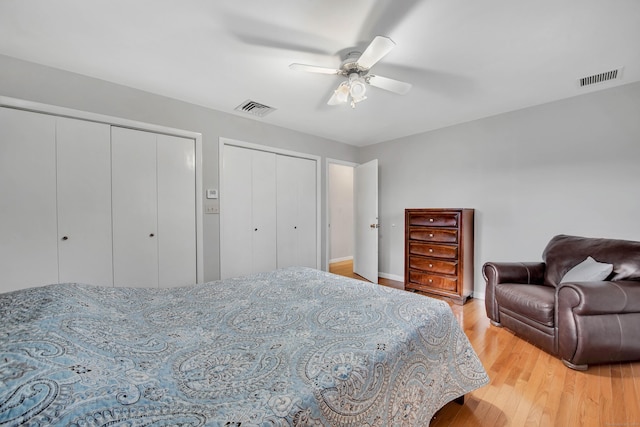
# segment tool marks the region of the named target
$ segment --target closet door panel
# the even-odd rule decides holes
[[[297,266],[317,267],[316,252],[316,162],[312,160],[280,155],[277,160],[277,222],[278,226],[277,245],[278,268]]]
[[[222,186],[225,192],[219,196],[223,199],[220,233],[221,233],[221,278],[235,277],[252,273],[253,243],[254,229],[252,219],[252,151],[250,150],[229,145],[224,145],[223,162],[221,174]]]
[[[56,136],[57,144],[57,190],[59,282],[75,282],[109,286],[113,286],[112,250],[111,204],[110,125],[65,118],[57,118]]]
[[[112,127],[112,200],[114,285],[128,287],[158,287],[157,202],[156,159],[156,134],[116,127]]]
[[[158,241],[159,287],[169,287],[189,285],[196,283],[196,250],[195,171],[195,142],[191,139],[162,135],[157,135],[158,217]]]
[[[276,157],[274,153],[252,150],[252,206],[253,236],[253,247],[252,272],[264,272],[273,270],[277,268],[276,243]]]
[[[316,161],[308,159],[299,159],[296,164],[298,189],[297,208],[298,214],[297,223],[298,265],[313,268],[318,268],[317,261],[317,204],[316,165]]]
[[[56,179],[55,118],[51,116],[6,108],[0,108],[0,210],[2,217],[0,224],[0,271],[2,275],[0,291],[3,292],[58,282],[56,204]]]
[[[277,158],[277,268],[283,268],[298,265],[298,242],[297,231],[298,205],[297,201],[298,197],[298,183],[296,163],[298,159],[293,157],[278,155]]]

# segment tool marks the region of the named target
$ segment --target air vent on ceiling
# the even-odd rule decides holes
[[[267,106],[251,100],[247,100],[235,108],[236,111],[247,113],[255,116],[262,117],[276,110],[275,108]]]
[[[622,68],[618,68],[613,70],[593,75],[584,77],[579,79],[579,86],[583,87],[607,81],[621,78]]]

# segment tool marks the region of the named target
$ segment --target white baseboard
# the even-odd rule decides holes
[[[481,292],[474,291],[473,296],[474,299],[485,300],[485,294],[484,292],[480,293]]]
[[[332,263],[340,262],[344,261],[353,260],[353,256],[346,256],[348,257],[344,257],[331,259],[329,261],[330,265]]]
[[[404,283],[404,278],[405,277],[392,274],[381,272],[379,272],[378,275],[379,277],[391,280],[402,282]]]

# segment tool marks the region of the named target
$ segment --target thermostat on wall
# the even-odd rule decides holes
[[[218,199],[218,190],[216,189],[207,189],[206,192],[206,198],[209,199]]]

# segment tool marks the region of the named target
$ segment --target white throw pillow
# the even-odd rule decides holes
[[[602,263],[598,262],[589,256],[585,260],[568,271],[561,280],[560,283],[569,282],[600,281],[606,279],[611,273],[613,269],[613,264]]]

